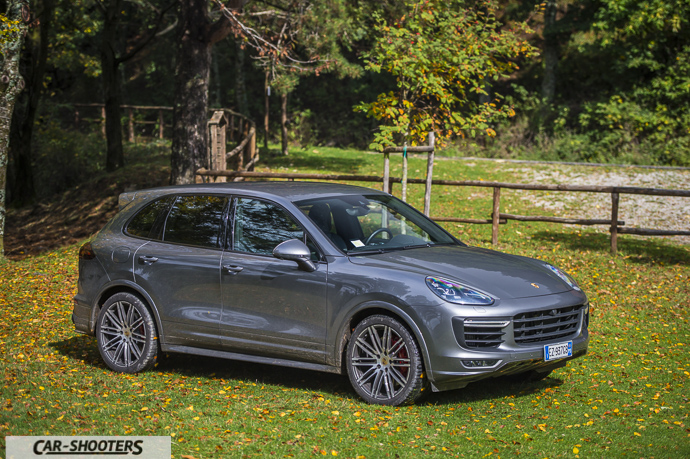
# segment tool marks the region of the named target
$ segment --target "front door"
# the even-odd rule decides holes
[[[221,336],[223,347],[229,351],[311,362],[325,363],[327,263],[316,262],[317,270],[311,273],[301,270],[295,262],[278,259],[272,256],[273,248],[283,241],[291,239],[306,240],[304,231],[283,208],[272,202],[249,198],[237,198],[233,230],[230,239],[231,250],[224,252],[221,265],[221,276],[223,303],[221,323]]]

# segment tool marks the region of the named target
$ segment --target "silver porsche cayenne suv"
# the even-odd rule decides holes
[[[161,352],[192,354],[347,374],[355,391],[367,402],[388,405],[412,404],[428,389],[436,391],[460,388],[483,378],[514,374],[537,380],[587,352],[589,309],[587,297],[570,275],[543,261],[467,246],[421,213],[389,194],[366,188],[335,184],[296,182],[246,182],[169,187],[124,193],[119,198],[120,212],[79,251],[79,284],[72,317],[77,331],[95,336],[103,361],[114,371],[134,373],[152,367]]]

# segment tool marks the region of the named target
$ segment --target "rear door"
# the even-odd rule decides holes
[[[207,348],[220,348],[219,327],[221,312],[220,267],[223,253],[221,241],[224,237],[223,227],[227,216],[228,198],[224,196],[202,195],[177,196],[169,212],[158,237],[139,248],[134,259],[135,280],[151,295],[157,307],[163,326],[163,339],[165,343]]]

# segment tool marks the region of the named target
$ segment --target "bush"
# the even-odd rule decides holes
[[[96,133],[84,134],[64,128],[52,118],[45,118],[45,122],[36,128],[34,140],[34,174],[37,197],[46,197],[75,186],[94,174],[103,170],[105,162],[105,141],[101,135]]]

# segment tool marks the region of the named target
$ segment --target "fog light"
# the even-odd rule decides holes
[[[463,365],[468,368],[474,368],[491,367],[495,366],[498,362],[498,360],[462,360]]]

